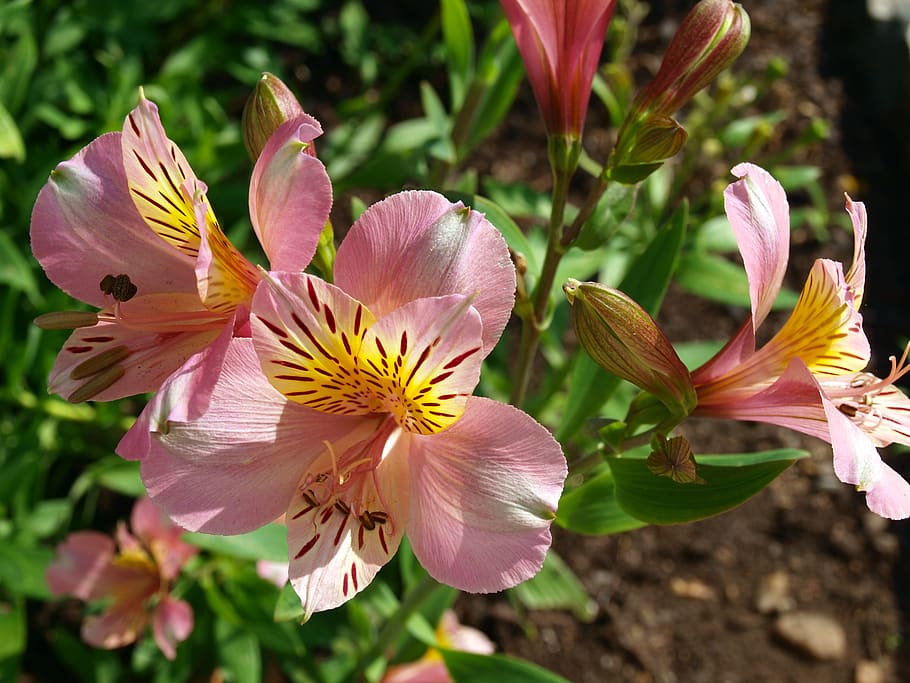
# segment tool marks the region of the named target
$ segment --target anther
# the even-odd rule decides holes
[[[363,512],[358,518],[361,524],[366,530],[371,531],[375,528],[376,525],[374,520],[369,512]]]
[[[374,511],[368,513],[374,522],[381,525],[386,523],[388,519],[388,515],[384,512],[380,511]]]
[[[336,500],[333,506],[343,514],[346,515],[350,513],[350,508],[345,502],[340,500]]]
[[[314,507],[318,507],[320,505],[316,499],[314,493],[310,490],[308,490],[301,493],[302,497],[310,506]]]
[[[70,330],[85,327],[92,327],[98,323],[98,315],[94,312],[68,311],[62,311],[43,314],[34,319],[34,324],[40,328],[46,330],[59,330],[66,329]]]
[[[125,375],[125,369],[121,366],[113,366],[94,376],[87,382],[77,389],[69,396],[68,400],[73,403],[77,403],[88,400],[108,388]]]
[[[96,374],[101,371],[113,366],[130,355],[130,350],[126,345],[120,345],[106,350],[84,361],[73,368],[70,373],[70,378],[74,380],[82,379]]]
[[[124,274],[114,275],[109,274],[104,276],[99,285],[101,291],[105,294],[111,295],[116,300],[122,302],[127,301],[135,296],[138,290],[137,286],[132,283],[128,275]]]

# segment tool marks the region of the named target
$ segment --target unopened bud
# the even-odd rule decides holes
[[[685,416],[696,406],[696,395],[689,372],[676,353],[669,341],[648,313],[624,293],[597,283],[584,283],[571,279],[562,287],[572,307],[572,318],[580,344],[596,363],[613,374],[634,384],[655,397],[674,415]]]
[[[648,469],[657,476],[663,476],[682,484],[706,484],[705,480],[698,476],[694,455],[688,442],[683,436],[678,436],[667,439],[656,435],[651,444],[652,451],[646,462]]]
[[[654,115],[640,124],[634,137],[619,141],[623,144],[617,146],[617,152],[611,158],[608,168],[609,179],[626,184],[634,184],[644,179],[660,166],[663,161],[675,155],[684,145],[688,136],[684,128],[670,116]]]
[[[244,108],[242,115],[242,126],[245,146],[252,160],[256,161],[271,135],[284,123],[304,114],[303,108],[288,87],[274,75],[266,72],[258,81]],[[315,156],[311,146],[306,149]]]
[[[750,23],[748,15],[742,7],[728,0],[700,0],[683,20],[670,43],[655,79],[640,94],[636,100],[637,111],[671,115],[711,82],[743,52],[750,35]]]

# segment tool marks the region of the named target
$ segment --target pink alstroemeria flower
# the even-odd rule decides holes
[[[756,331],[768,314],[781,287],[789,252],[789,208],[783,188],[764,170],[751,164],[740,164],[732,172],[742,180],[732,183],[725,192],[726,211],[737,240],[749,279],[752,316],[716,356],[691,374],[698,397],[696,415],[765,422],[780,425],[827,440],[832,444],[837,478],[865,492],[869,509],[882,516],[894,519],[910,517],[910,485],[883,461],[875,448],[895,442],[910,445],[910,400],[893,384],[908,371],[905,352],[899,363],[892,358],[892,372],[882,380],[864,371],[871,357],[859,310],[864,291],[865,269],[864,243],[868,223],[864,206],[847,198],[847,210],[853,222],[855,240],[853,265],[845,275],[842,264],[826,259],[816,260],[793,312],[780,331],[759,349],[755,348]]]
[[[501,4],[514,34],[536,99],[544,120],[548,135],[564,135],[574,138],[581,136],[593,81],[599,62],[607,29],[615,6],[615,0],[501,0]]]
[[[98,137],[69,160],[58,165],[37,197],[31,220],[31,247],[50,280],[71,296],[101,309],[96,313],[50,313],[35,321],[44,328],[74,329],[55,362],[49,380],[49,390],[75,402],[86,400],[104,401],[158,389],[162,382],[202,349],[214,344],[222,352],[233,332],[247,330],[249,302],[262,275],[225,237],[205,196],[206,186],[197,179],[180,149],[166,137],[156,106],[141,94],[139,104],[125,119],[123,130]],[[278,129],[257,161],[250,183],[249,201],[251,222],[274,270],[301,271],[312,257],[332,204],[331,185],[322,163],[310,153],[311,141],[323,132],[315,118],[304,115]],[[198,383],[197,400],[205,404],[205,382]]]
[[[111,601],[100,614],[86,618],[80,630],[83,640],[94,647],[112,649],[133,643],[143,634],[151,617],[154,638],[158,646],[168,659],[175,659],[177,643],[187,639],[193,628],[193,610],[187,602],[169,596],[170,586],[185,564],[198,550],[180,540],[183,529],[173,525],[148,498],[136,500],[130,522],[132,533],[121,522],[116,531],[117,544],[111,537],[92,531],[73,532],[57,547],[56,556],[46,571],[46,580],[51,592],[58,596],[71,595],[85,601],[107,600]]]
[[[183,527],[210,533],[233,534],[253,530],[286,513],[291,581],[308,614],[340,605],[367,586],[407,533],[417,558],[435,579],[470,592],[493,592],[517,584],[538,572],[550,543],[550,528],[567,471],[560,447],[544,427],[514,407],[471,395],[478,381],[482,359],[493,349],[509,317],[514,297],[515,273],[504,239],[483,216],[432,192],[402,192],[370,207],[353,226],[337,253],[334,286],[306,274],[274,274],[260,285],[253,300],[252,339],[233,339],[213,388],[208,411],[195,420],[174,420],[167,406],[180,404],[180,388],[163,387],[151,423],[151,451],[141,471],[150,495]]]
[[[438,646],[446,649],[485,655],[490,655],[496,650],[493,643],[482,631],[462,625],[452,610],[446,610],[442,615],[436,631]],[[430,648],[421,658],[413,662],[390,667],[383,676],[380,683],[452,683],[452,679],[440,654],[435,648]]]

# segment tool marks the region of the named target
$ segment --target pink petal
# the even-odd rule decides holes
[[[155,292],[196,292],[192,259],[171,247],[150,230],[137,211],[129,195],[122,159],[120,133],[111,133],[97,138],[68,161],[59,164],[38,196],[31,217],[31,244],[33,252],[52,282],[72,296],[100,308],[109,302],[98,286],[106,275],[128,274],[140,294]]]
[[[292,401],[324,412],[354,415],[371,413],[377,407],[355,367],[364,334],[374,320],[370,311],[342,290],[319,279],[302,273],[274,273],[258,289],[253,301],[252,333],[262,369],[274,387]]]
[[[150,499],[144,497],[136,500],[131,515],[131,527],[133,531],[151,551],[163,579],[172,580],[177,576],[182,566],[198,552],[198,548],[180,540],[185,530],[173,524],[169,519]]]
[[[384,431],[379,431],[366,441],[370,449],[386,451],[381,464],[374,473],[354,474],[347,485],[316,506],[302,496],[295,498],[287,512],[290,582],[302,601],[306,620],[313,612],[331,609],[342,604],[367,587],[380,569],[395,554],[403,536],[407,519],[408,502],[406,453],[400,448],[401,440],[393,434],[391,443],[385,444]],[[379,510],[387,514],[383,524],[373,523],[370,529],[358,518],[364,513]],[[307,474],[310,479],[334,466],[330,458],[325,456],[311,467]],[[357,451],[362,452],[365,444],[354,444]],[[364,459],[375,454],[371,450],[364,454]],[[334,452],[342,454],[341,448],[333,448]],[[338,500],[345,506],[336,506]],[[315,493],[307,492],[311,499]]]
[[[800,359],[793,359],[783,374],[767,388],[751,393],[744,391],[713,395],[710,403],[700,401],[693,415],[759,422],[781,426],[825,440],[830,441],[826,412],[822,405],[822,393],[817,382]]]
[[[469,592],[491,592],[508,588],[533,576],[540,569],[551,541],[549,527],[555,512],[566,474],[566,464],[560,448],[548,431],[518,409],[480,397],[470,399],[462,419],[443,433],[426,436],[412,435],[409,455],[411,472],[411,506],[408,534],[418,560],[435,579]]]
[[[388,669],[381,680],[381,683],[453,683],[443,660],[437,659],[422,659],[410,663],[393,666]]]
[[[277,561],[263,560],[256,561],[256,572],[259,577],[273,584],[280,589],[284,587],[287,583],[289,579],[289,563],[286,561],[281,562]]]
[[[763,169],[752,164],[744,163],[734,167],[731,173],[742,179],[729,185],[724,194],[726,212],[742,255],[750,286],[750,297],[752,304],[752,317],[714,358],[693,373],[693,381],[697,384],[705,383],[726,373],[754,352],[756,331],[767,316],[780,290],[788,259],[789,249],[789,210],[785,192],[778,182]]]
[[[148,617],[143,600],[115,602],[106,610],[99,615],[87,617],[83,624],[81,631],[82,639],[91,646],[104,649],[114,649],[134,643],[145,630],[148,623]]]
[[[187,639],[192,632],[194,624],[194,617],[192,607],[184,601],[164,596],[155,611],[153,619],[153,633],[155,641],[162,653],[170,660],[174,660],[176,656],[176,647],[178,643]]]
[[[185,319],[190,320],[195,316],[200,324],[189,323],[182,325],[184,331],[167,331],[166,324],[157,330],[131,326],[117,322],[100,322],[94,326],[74,330],[61,349],[48,379],[48,391],[74,401],[88,400],[106,401],[155,390],[190,357],[215,340],[222,331],[225,321],[198,309],[198,298],[191,295],[163,294],[139,297],[123,306],[123,311],[132,311],[139,317],[154,314],[166,300],[172,309],[163,315],[179,315],[179,307],[197,305],[185,311]]]
[[[462,295],[413,300],[378,321],[369,328],[363,340],[359,356],[361,370],[371,381],[383,384],[383,408],[392,414],[403,428],[415,433],[428,434],[440,431],[457,421],[464,409],[465,404],[479,380],[482,360],[482,325],[479,314]]]
[[[197,255],[200,236],[194,206],[194,197],[205,192],[205,186],[197,179],[185,157],[175,143],[168,139],[160,120],[157,107],[140,93],[140,101],[136,108],[128,114],[123,126],[122,145],[122,157],[131,199],[150,229],[173,248],[193,257]],[[206,221],[215,222],[214,214],[209,211]]]
[[[853,202],[847,195],[846,200],[846,209],[850,216],[854,230],[854,252],[852,265],[846,276],[847,284],[850,288],[853,295],[853,306],[858,310],[863,300],[866,268],[864,247],[867,231],[867,214],[863,202]]]
[[[879,479],[874,486],[866,491],[866,499],[869,510],[885,518],[896,520],[910,518],[910,484],[889,466],[883,463]]]
[[[57,546],[55,558],[48,567],[45,576],[49,588],[52,593],[59,596],[71,595],[86,601],[105,595],[106,586],[99,585],[99,579],[103,575],[114,555],[115,547],[111,537],[92,531],[79,531],[68,535],[64,542]]]
[[[263,377],[251,339],[233,339],[228,347],[221,372],[215,379],[208,409],[198,418],[183,422],[169,420],[166,412],[150,417],[149,424],[153,434],[150,451],[142,465],[142,476],[151,498],[178,524],[190,530],[226,534],[247,532],[273,521],[285,511],[301,476],[312,460],[323,452],[325,441],[334,442],[344,437],[359,438],[357,430],[370,430],[358,419],[322,414],[288,402]],[[176,395],[165,398],[165,405],[176,405],[180,398]]]
[[[460,651],[481,654],[492,654],[495,650],[495,645],[482,631],[461,624],[453,610],[446,610],[441,616],[438,631],[442,633],[441,645]]]
[[[259,270],[228,240],[214,216],[204,195],[197,194],[194,200],[194,206],[197,226],[201,226],[197,260],[195,268],[199,296],[206,308],[216,313],[229,314],[239,307],[247,307],[260,278]]]
[[[510,316],[514,301],[515,271],[504,239],[483,215],[449,202],[444,196],[428,191],[409,191],[399,193],[369,207],[353,226],[338,251],[335,267],[335,282],[343,290],[366,305],[378,318],[414,299],[455,294],[469,295],[483,322],[484,357],[492,350]]]
[[[311,117],[305,116],[285,123],[271,136],[255,166],[250,185],[250,213],[253,226],[267,256],[272,270],[295,272],[302,271],[310,262],[332,206],[332,187],[323,163],[306,152],[307,147],[322,131],[317,121]]]

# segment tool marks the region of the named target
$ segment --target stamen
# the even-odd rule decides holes
[[[135,296],[138,290],[137,286],[132,283],[128,275],[124,274],[120,274],[116,276],[109,274],[104,276],[99,285],[101,290],[104,294],[111,295],[116,301],[123,302],[127,301]]]
[[[113,366],[94,376],[87,382],[77,389],[69,396],[68,400],[73,403],[79,403],[90,399],[111,386],[117,381],[124,376],[126,370],[121,366]]]
[[[84,361],[73,368],[70,373],[70,378],[74,380],[82,379],[93,375],[118,363],[129,356],[131,352],[127,346],[123,345],[105,350]]]
[[[98,323],[98,314],[94,312],[68,311],[60,311],[43,314],[34,319],[34,324],[40,328],[46,330],[52,330],[75,329],[85,327],[92,327]]]

